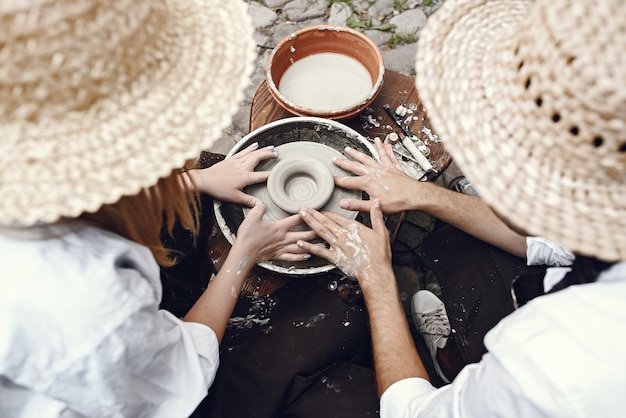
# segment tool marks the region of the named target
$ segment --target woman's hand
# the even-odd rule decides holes
[[[302,222],[300,215],[294,215],[278,221],[270,221],[262,219],[266,209],[264,203],[255,200],[255,205],[247,215],[238,230],[235,244],[231,250],[244,254],[256,263],[271,260],[294,261],[302,261],[310,258],[310,254],[303,248],[296,244],[300,241],[310,241],[317,236],[313,230],[293,232],[290,230]]]
[[[258,150],[258,143],[254,143],[236,154],[205,169],[193,170],[188,172],[197,191],[205,193],[217,199],[250,207],[254,206],[256,198],[243,192],[246,186],[266,181],[269,175],[269,171],[254,171],[255,167],[263,160],[277,158],[273,145]]]
[[[365,191],[372,199],[380,199],[383,212],[388,213],[396,213],[404,210],[411,209],[410,204],[411,198],[420,193],[422,184],[405,175],[392,160],[380,139],[376,138],[375,145],[381,160],[381,164],[365,154],[351,148],[346,148],[345,152],[357,161],[353,161],[346,159],[334,159],[333,162],[339,167],[354,174],[356,176],[335,177],[335,185],[348,189]],[[356,211],[369,211],[371,202],[357,199],[341,199],[340,208]]]
[[[338,214],[323,213],[307,208],[300,210],[300,217],[316,232],[319,237],[328,243],[329,248],[312,244],[303,240],[298,241],[298,245],[307,252],[325,259],[334,264],[346,274],[357,279],[364,291],[368,288],[375,286],[378,280],[388,279],[392,271],[391,262],[391,249],[388,231],[384,222],[379,199],[374,199],[370,212],[372,224],[372,229],[356,221],[350,220]]]

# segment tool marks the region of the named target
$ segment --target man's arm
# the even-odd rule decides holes
[[[413,341],[402,305],[398,296],[398,291],[393,271],[389,268],[377,282],[376,289],[370,286],[362,287],[369,315],[378,393],[379,397],[394,383],[409,377],[418,377],[430,381],[422,361],[417,352]]]
[[[375,200],[370,212],[373,228],[371,229],[359,223],[336,214],[320,213],[311,209],[304,209],[299,213],[303,219],[320,237],[330,244],[330,248],[301,241],[297,244],[307,252],[322,257],[333,263],[345,273],[357,279],[363,292],[370,319],[378,391],[380,395],[395,382],[410,377],[417,377],[429,380],[428,375],[416,350],[399,296],[397,287],[391,264],[391,252],[388,234],[383,218],[379,200]]]
[[[405,175],[392,161],[380,141],[376,140],[375,145],[380,156],[381,163],[360,152],[349,148],[345,150],[347,154],[356,160],[340,159],[333,160],[336,165],[354,174],[354,176],[336,177],[335,181],[338,186],[350,189],[365,191],[372,199],[380,199],[383,213],[395,213],[406,210],[417,210],[426,212],[482,240],[520,257],[526,257],[526,237],[510,229],[479,197],[461,194],[441,187],[429,182],[417,181]],[[369,211],[372,200],[343,199],[340,203],[342,208],[350,210]]]

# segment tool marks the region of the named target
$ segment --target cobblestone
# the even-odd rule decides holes
[[[249,118],[252,99],[256,91],[265,78],[265,66],[272,48],[281,40],[300,28],[326,23],[347,25],[360,30],[380,48],[386,68],[414,77],[414,59],[419,31],[424,25],[428,16],[433,14],[445,0],[433,0],[429,6],[425,6],[421,0],[262,0],[260,1],[248,1],[248,10],[255,28],[255,40],[258,46],[254,72],[238,112],[233,118],[232,124],[225,130],[223,135],[209,150],[225,154],[242,138],[249,133]]]

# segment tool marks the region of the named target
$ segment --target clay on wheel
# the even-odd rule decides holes
[[[314,158],[299,157],[285,159],[274,166],[270,173],[267,183],[267,191],[269,196],[276,205],[287,213],[293,214],[303,207],[310,207],[314,209],[320,209],[327,203],[333,193],[334,187],[333,175],[324,163]]]

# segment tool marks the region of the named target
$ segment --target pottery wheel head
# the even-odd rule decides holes
[[[244,191],[262,201],[266,206],[265,220],[280,220],[298,212],[301,207],[309,207],[317,210],[338,213],[348,218],[354,219],[358,213],[339,208],[339,201],[345,198],[360,199],[362,195],[360,191],[351,190],[335,187],[334,176],[347,176],[351,174],[339,168],[332,162],[333,158],[345,158],[340,152],[328,146],[316,142],[304,141],[298,141],[280,145],[275,148],[278,158],[263,161],[254,169],[258,171],[270,171],[267,182],[249,186]],[[309,226],[303,223],[294,228],[294,230],[308,230]],[[245,215],[249,212],[250,208],[243,208]]]
[[[267,190],[269,198],[280,208],[286,212],[293,214],[298,212],[300,208],[305,207],[320,209],[327,203],[333,193],[334,187],[333,175],[324,163],[316,158],[303,157],[283,159],[272,168],[267,181]]]

